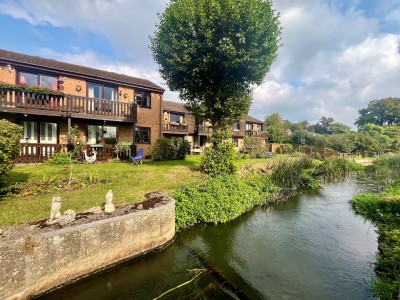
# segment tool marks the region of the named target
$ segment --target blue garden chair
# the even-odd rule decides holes
[[[135,156],[131,156],[130,154],[130,158],[132,159],[132,164],[135,163],[137,165],[142,165],[143,151],[142,147],[141,149],[140,147],[139,150]]]

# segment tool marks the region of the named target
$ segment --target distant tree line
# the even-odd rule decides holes
[[[334,150],[345,153],[353,153],[358,152],[366,155],[379,154],[386,152],[396,152],[400,151],[400,98],[388,98],[380,100],[374,100],[369,103],[368,107],[359,110],[359,117],[354,124],[359,128],[357,132],[353,131],[350,126],[336,122],[330,117],[321,117],[315,125],[305,121],[294,123],[283,119],[279,113],[274,113],[267,116],[265,120],[267,125],[270,143],[289,143],[295,145],[305,145]]]

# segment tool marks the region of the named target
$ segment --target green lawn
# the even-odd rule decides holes
[[[119,205],[143,201],[145,193],[156,191],[171,193],[178,188],[197,179],[203,175],[199,170],[201,155],[192,155],[187,157],[185,161],[144,162],[142,166],[138,166],[123,162],[117,163],[75,164],[72,169],[72,177],[76,183],[84,178],[94,177],[110,182],[94,185],[90,185],[74,190],[58,189],[61,180],[67,181],[70,175],[69,166],[52,166],[44,164],[37,164],[17,165],[10,173],[8,179],[12,184],[21,187],[28,185],[30,189],[23,189],[19,195],[10,195],[0,199],[0,226],[29,222],[48,218],[50,210],[50,204],[53,196],[61,196],[62,200],[61,213],[70,208],[80,212],[95,206],[103,206],[105,201],[105,194],[111,189],[114,195],[114,204]],[[241,178],[256,168],[262,168],[266,166],[269,159],[245,159],[236,161]],[[46,194],[33,195],[32,191],[37,189],[47,190]],[[63,185],[68,187],[65,182]],[[36,188],[31,186],[35,184]]]
[[[66,191],[58,190],[55,183],[42,186],[46,189],[51,189],[52,193],[43,195],[9,196],[0,199],[0,226],[48,218],[52,196],[62,196],[62,212],[68,209],[73,209],[79,212],[94,206],[103,206],[106,192],[111,189],[114,195],[114,203],[118,205],[137,202],[141,201],[146,193],[153,191],[161,191],[169,193],[181,186],[194,180],[201,175],[199,171],[200,156],[190,156],[184,161],[150,162],[144,162],[142,166],[138,166],[124,163],[73,164],[72,177],[76,179],[90,176],[102,179],[112,180],[108,183],[85,187],[78,190]],[[18,165],[10,172],[9,181],[16,183],[20,186],[29,183],[42,183],[52,181],[66,180],[69,176],[69,166],[51,166],[43,164],[36,165]]]

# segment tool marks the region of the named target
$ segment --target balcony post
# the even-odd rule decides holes
[[[67,97],[67,126],[68,134],[70,134],[71,124],[71,117],[72,105],[72,101],[71,94],[68,94]]]

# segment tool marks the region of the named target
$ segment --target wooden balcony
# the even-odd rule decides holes
[[[38,94],[20,91],[14,91],[6,89],[0,89],[0,112],[18,113],[38,115],[57,116],[113,121],[128,122],[136,122],[137,118],[137,105],[133,103],[127,103],[102,99],[98,99],[69,95],[62,96],[58,95]]]
[[[212,134],[213,130],[212,131],[212,127],[201,125],[199,125],[198,128],[198,134],[201,135],[207,135]]]
[[[163,131],[164,133],[181,134],[188,134],[189,132],[188,126],[186,125],[175,123],[163,123]]]
[[[268,138],[268,134],[266,132],[262,131],[247,130],[246,132],[246,136],[252,137],[255,138],[261,138],[266,139]]]
[[[20,155],[15,161],[15,163],[41,163],[47,160],[52,157],[55,153],[67,150],[67,144],[48,144],[28,143],[24,143],[20,145]],[[114,145],[110,144],[101,145],[101,148],[95,147],[88,145],[86,147],[88,151],[88,154],[92,155],[92,151],[94,148],[97,152],[96,156],[96,162],[107,161],[115,157],[115,149]],[[129,158],[126,153],[118,155],[121,158]],[[84,162],[83,154],[82,152],[82,159]]]

